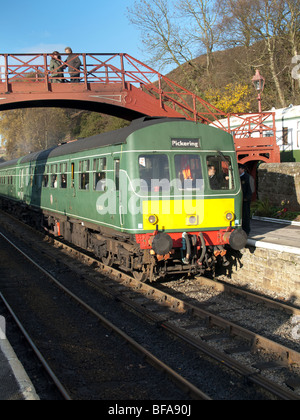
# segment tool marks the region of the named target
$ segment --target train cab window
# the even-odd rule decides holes
[[[234,181],[232,167],[231,158],[220,153],[215,156],[207,156],[207,167],[209,182],[209,186],[211,190],[230,190],[234,189]]]
[[[106,185],[106,180],[107,162],[106,158],[102,158],[98,159],[94,159],[93,165],[94,183],[94,190],[99,192],[100,191],[105,191]]]
[[[64,188],[63,189],[67,188],[67,163],[63,163],[61,164],[60,165],[60,188]]]
[[[169,163],[167,155],[161,154],[153,154],[151,155],[140,155],[138,159],[139,167],[139,172],[141,183],[141,191],[146,192],[150,192],[170,191],[170,176]]]
[[[84,160],[79,162],[79,189],[82,190],[89,190],[89,178],[90,174],[89,173],[90,168],[90,164],[89,160]]]
[[[193,190],[191,189],[203,190],[203,184],[204,186],[200,157],[199,155],[187,154],[181,154],[175,156],[175,164],[176,178],[179,190]]]

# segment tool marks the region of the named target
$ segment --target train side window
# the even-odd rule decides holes
[[[30,178],[29,177],[29,168],[26,168],[25,171],[25,186],[28,187],[29,185]]]
[[[57,164],[53,164],[55,165],[51,165],[51,188],[56,188],[58,187],[57,176]]]
[[[94,159],[93,165],[94,181],[94,190],[97,191],[105,191],[106,185],[106,177],[107,163],[106,158],[101,158],[99,159]]]
[[[67,187],[67,163],[64,163],[60,164],[60,188],[66,189]]]
[[[21,169],[19,173],[19,184],[20,188],[23,188],[24,184],[24,169]]]
[[[89,160],[84,160],[79,162],[79,189],[82,190],[89,190],[89,175],[90,177],[89,170],[90,164]]]
[[[43,184],[42,184],[44,188],[47,188],[49,185],[49,165],[47,165],[46,164],[44,173],[43,178]]]
[[[29,184],[32,188],[33,184],[33,175],[34,169],[31,167],[30,166],[29,173]]]
[[[114,161],[115,177],[115,185],[116,191],[119,191],[120,181],[120,161],[121,160],[117,159]]]

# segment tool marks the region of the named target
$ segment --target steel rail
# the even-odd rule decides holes
[[[72,399],[53,371],[50,367],[41,353],[20,321],[7,301],[0,291],[0,297],[4,304],[7,309],[30,346],[38,359],[49,376],[62,396],[66,400],[71,402]],[[1,234],[0,232],[1,236],[4,236]]]
[[[205,320],[211,325],[224,329],[230,335],[239,337],[248,341],[253,349],[263,349],[275,352],[286,357],[285,363],[300,363],[300,354],[295,351],[263,337],[255,333],[237,325],[203,309],[193,306],[147,284],[142,283],[130,276],[112,267],[108,267],[91,256],[84,253],[52,237],[48,237],[51,244],[60,248],[64,248],[69,253],[76,257],[87,266],[94,265],[101,269],[101,273],[114,278],[113,279],[127,287],[131,287],[149,297],[154,298],[158,298],[163,305],[174,311],[184,313],[188,312]],[[300,399],[298,395],[270,381],[252,369],[250,369],[220,351],[215,350],[201,340],[195,338],[181,329],[175,327],[165,319],[161,319],[158,315],[152,313],[148,310],[147,316],[163,328],[167,330],[171,333],[192,345],[201,351],[245,377],[250,381],[268,390],[275,395],[284,399]],[[112,290],[110,293],[119,300],[132,307],[137,311],[146,315],[144,309],[134,302],[124,296],[120,295],[116,296]],[[94,282],[99,286],[108,291],[109,287],[105,286],[98,281]],[[259,295],[254,296],[259,300]]]
[[[154,365],[156,369],[162,370],[168,377],[178,384],[178,386],[190,396],[195,399],[202,400],[210,400],[212,399],[190,382],[184,378],[142,346],[103,316],[94,309],[62,284],[50,273],[37,263],[4,235],[0,232],[1,237],[4,239],[45,275],[58,287],[62,290],[69,296],[97,318],[104,326],[118,335],[130,345],[135,350],[144,356],[148,363]],[[57,385],[60,384],[55,375],[44,359],[32,341],[34,350],[39,358],[48,366],[50,375]],[[16,317],[16,321],[27,339],[31,341],[27,333],[22,326],[19,320]],[[62,385],[61,388],[63,390]]]
[[[95,259],[55,239],[51,238],[51,242],[55,242],[58,246],[62,246],[81,259],[86,265],[97,264],[103,274],[113,276],[116,281],[127,287],[131,287],[151,299],[157,298],[164,307],[168,306],[170,310],[184,313],[188,312],[203,319],[212,326],[215,326],[225,330],[229,336],[237,336],[248,341],[252,349],[263,349],[271,351],[286,357],[285,363],[300,363],[300,354],[295,351],[246,329],[212,313],[194,306],[174,297],[163,291],[161,291],[150,285],[143,283],[112,267],[106,266]],[[166,320],[164,316],[160,316],[146,309],[125,296],[121,293],[115,292],[108,287],[104,285],[99,281],[88,279],[119,300],[146,316],[167,331],[227,367],[241,375],[249,381],[257,385],[270,392],[274,395],[285,400],[299,400],[300,398],[297,394],[265,378],[258,372],[236,361],[231,357],[187,333],[182,329],[176,327]]]
[[[300,353],[281,344],[277,343],[239,325],[232,322],[213,313],[201,308],[183,301],[175,297],[148,284],[139,282],[139,281],[115,268],[107,266],[100,262],[96,259],[61,242],[51,238],[51,242],[56,242],[58,246],[62,246],[77,256],[80,260],[86,264],[95,264],[100,268],[102,273],[113,276],[116,280],[134,288],[153,298],[157,297],[163,303],[173,309],[175,308],[183,313],[188,312],[205,320],[212,326],[218,327],[230,332],[231,334],[247,340],[253,344],[253,348],[274,352],[280,356],[285,355],[286,359],[283,361],[288,364],[296,364],[300,367]],[[253,294],[252,298],[265,304],[283,309],[287,312],[298,314],[298,309],[285,304],[278,303],[269,299],[262,297],[261,301],[259,295]],[[251,293],[247,291],[246,295],[249,300]]]
[[[238,295],[250,301],[257,303],[262,303],[266,306],[270,308],[281,309],[289,314],[296,315],[300,315],[300,308],[269,298],[248,290],[244,290],[238,286],[232,285],[222,280],[213,280],[203,277],[197,277],[196,281],[201,285],[208,286],[218,291],[224,292],[229,294]]]
[[[164,306],[168,306],[171,310],[183,313],[188,312],[203,319],[212,326],[218,327],[226,331],[228,335],[235,336],[245,339],[249,342],[252,349],[263,349],[280,355],[285,357],[284,363],[289,364],[297,363],[300,366],[300,354],[295,351],[255,333],[203,309],[197,307],[174,297],[163,291],[161,291],[150,285],[141,282],[125,274],[114,268],[106,266],[95,259],[67,245],[63,244],[55,239],[51,238],[51,240],[71,251],[71,253],[81,258],[81,261],[88,265],[96,263],[103,273],[114,277],[116,281],[141,293],[153,299],[156,297]],[[195,338],[181,329],[175,327],[163,317],[161,318],[156,314],[146,310],[131,300],[120,294],[115,295],[112,290],[110,294],[139,312],[141,312],[169,332],[185,341],[199,350],[242,375],[248,380],[268,390],[274,395],[287,400],[294,399],[300,399],[296,394],[270,381],[257,372],[236,361],[222,352],[214,349],[200,340]],[[104,286],[98,281],[89,280],[108,291],[109,288]],[[260,297],[255,295],[257,299]],[[295,308],[291,308],[291,312]]]

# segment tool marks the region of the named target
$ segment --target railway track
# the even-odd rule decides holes
[[[278,398],[283,399],[300,399],[297,389],[298,379],[298,368],[300,364],[300,356],[298,352],[255,333],[231,322],[202,308],[188,303],[152,286],[138,282],[129,276],[101,263],[90,256],[51,238],[49,241],[63,253],[71,255],[81,262],[79,269],[84,276],[88,276],[89,280],[99,288],[154,322],[162,328],[196,349],[217,361],[223,366],[232,369],[249,382],[259,386]],[[257,363],[248,364],[237,361],[234,355],[251,355],[260,353]],[[279,383],[267,377],[265,371],[280,371],[281,378],[286,378]],[[298,309],[285,305],[284,310],[294,314],[299,314]],[[219,342],[226,340],[225,350],[219,350]],[[281,303],[271,302],[264,302],[279,307]],[[86,272],[87,267],[92,267],[92,271]],[[101,274],[101,281],[99,281],[97,272]],[[251,299],[259,299],[259,296],[252,296]],[[288,384],[289,388],[284,384]],[[294,387],[294,391],[290,390]]]
[[[198,400],[210,400],[211,398],[187,380],[181,375],[175,371],[154,355],[144,347],[138,343],[128,335],[80,298],[56,279],[53,275],[46,271],[39,263],[35,261],[0,232],[0,236],[8,242],[18,252],[46,276],[60,289],[68,296],[81,306],[88,312],[98,319],[97,320],[109,330],[120,337],[124,342],[141,355],[143,360],[160,372],[161,372],[173,381],[179,389],[190,398]],[[37,347],[4,297],[1,292],[0,296],[14,320],[20,329],[44,368],[51,379],[65,400],[72,400],[70,395],[62,384],[58,378],[59,374],[55,374],[46,361],[41,352]]]
[[[32,351],[35,355],[46,374],[53,385],[64,400],[69,401],[72,399],[67,391],[60,381],[57,376],[50,367],[40,351],[35,344],[33,340],[28,333],[7,301],[0,291],[0,301],[4,304],[6,309],[9,313],[13,320],[16,325]]]

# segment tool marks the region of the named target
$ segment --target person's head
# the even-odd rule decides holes
[[[52,54],[53,58],[55,58],[55,59],[59,58],[59,52],[58,51],[54,51]]]
[[[245,167],[243,164],[239,164],[238,166],[239,170],[239,174],[242,175],[244,173],[246,168]]]
[[[72,49],[70,47],[66,47],[65,50],[65,51],[67,54],[71,54],[72,53]]]
[[[208,175],[211,177],[215,175],[216,171],[215,167],[213,165],[209,165],[208,168]]]

